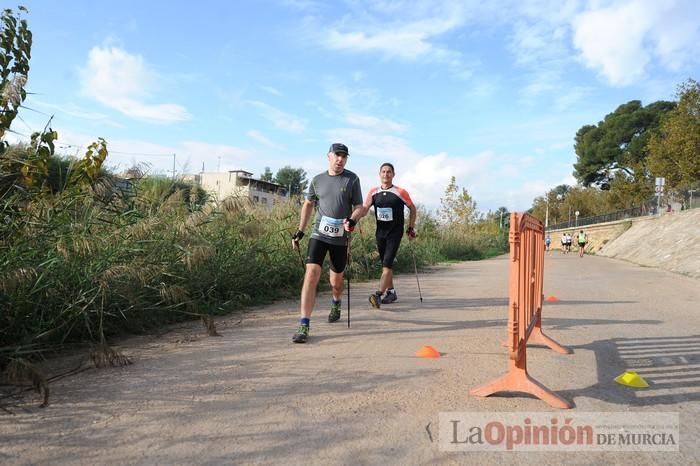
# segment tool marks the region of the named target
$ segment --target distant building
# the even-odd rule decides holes
[[[240,197],[247,197],[252,203],[267,206],[270,208],[279,201],[287,198],[288,188],[275,183],[259,180],[252,177],[252,173],[242,170],[235,170],[226,172],[202,172],[195,176],[195,181],[214,198],[218,200],[222,200],[229,196],[234,195]]]

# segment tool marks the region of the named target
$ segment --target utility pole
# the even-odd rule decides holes
[[[176,166],[176,155],[174,152],[173,157],[173,162],[172,175],[172,179],[175,180]]]
[[[661,197],[664,191],[665,179],[664,177],[656,177],[655,182],[655,190],[657,198],[657,215],[661,215]]]
[[[548,191],[546,194],[546,209],[545,224],[545,228],[549,227],[548,226],[549,214],[549,196],[550,192]]]

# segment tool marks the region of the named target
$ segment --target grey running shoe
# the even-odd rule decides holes
[[[373,307],[380,310],[381,304],[380,300],[381,296],[381,295],[376,293],[372,293],[369,297],[369,302],[372,306]]]
[[[387,291],[385,295],[381,300],[382,305],[383,304],[389,304],[395,302],[398,298],[396,292]]]
[[[336,305],[336,303],[332,303],[330,312],[328,316],[328,322],[333,323],[331,322],[335,322],[339,320],[341,316],[341,304],[339,301]]]
[[[307,340],[309,332],[309,326],[305,325],[300,325],[294,334],[291,340],[295,343],[305,343]]]

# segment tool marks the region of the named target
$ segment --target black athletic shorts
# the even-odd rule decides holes
[[[312,237],[309,241],[306,262],[308,264],[317,264],[322,266],[327,252],[330,252],[330,268],[333,272],[342,273],[345,268],[347,260],[347,246],[343,245],[333,245]]]
[[[401,235],[391,235],[387,237],[376,236],[376,239],[380,258],[382,261],[382,266],[388,268],[392,268],[401,240]]]

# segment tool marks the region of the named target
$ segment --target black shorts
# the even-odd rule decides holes
[[[322,266],[327,252],[330,252],[330,268],[333,272],[342,273],[346,267],[347,259],[347,246],[343,245],[336,245],[330,244],[315,238],[311,238],[309,241],[306,262],[308,264],[316,264]]]
[[[401,240],[401,236],[397,235],[392,235],[387,237],[376,237],[377,244],[380,258],[382,262],[382,266],[388,268],[392,268]]]
[[[586,242],[579,242],[578,244],[581,248],[585,246],[586,244]]]

